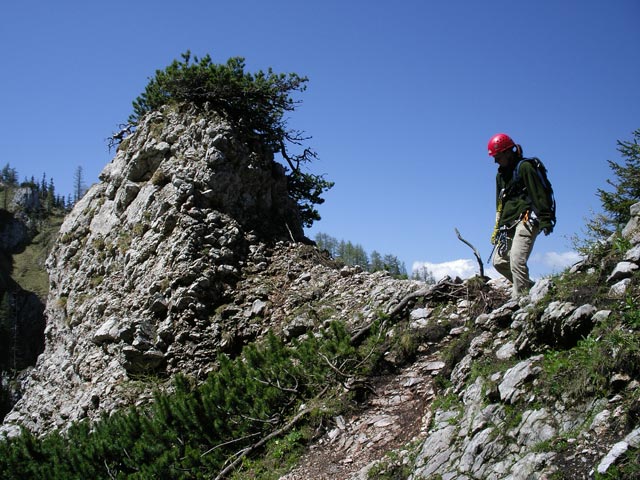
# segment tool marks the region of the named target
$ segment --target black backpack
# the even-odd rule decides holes
[[[546,193],[548,202],[551,207],[550,218],[553,227],[556,223],[556,204],[553,189],[548,177],[546,168],[540,159],[536,157],[531,158],[524,158],[518,162],[514,171],[513,176],[515,184],[524,183],[520,181],[520,167],[524,161],[532,164],[543,186]],[[531,204],[535,214],[539,216],[539,212],[537,212],[531,201]]]

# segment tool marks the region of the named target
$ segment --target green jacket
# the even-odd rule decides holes
[[[520,166],[520,177],[517,182],[513,180],[515,165],[505,168],[500,167],[496,176],[496,203],[497,209],[502,201],[502,212],[498,223],[500,227],[513,225],[521,218],[525,211],[535,209],[541,232],[546,229],[553,230],[553,225],[551,218],[551,206],[542,183],[533,165],[529,162],[523,162]]]

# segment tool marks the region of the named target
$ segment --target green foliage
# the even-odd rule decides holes
[[[640,448],[630,448],[618,460],[616,464],[611,466],[605,474],[595,473],[594,480],[608,480],[631,479],[636,479],[640,478]]]
[[[284,113],[295,109],[296,103],[289,92],[305,90],[308,79],[294,74],[275,74],[270,68],[267,73],[260,71],[255,74],[245,72],[245,60],[240,57],[229,58],[225,64],[214,64],[209,54],[199,60],[196,56],[191,63],[191,55],[188,51],[182,55],[183,61],[174,60],[165,70],[157,70],[154,78],[150,80],[143,93],[133,102],[134,112],[128,120],[132,123],[136,123],[148,112],[158,110],[161,106],[172,103],[192,103],[203,107],[206,102],[214,110],[229,117],[233,122],[244,125],[248,130],[262,135],[276,147],[279,147],[279,142],[287,138],[286,126],[283,117]]]
[[[563,395],[567,395],[571,398],[578,398],[582,396],[593,395],[597,392],[601,392],[606,385],[607,380],[604,370],[604,366],[601,362],[603,352],[592,337],[579,341],[575,348],[567,351],[557,351],[551,352],[545,356],[544,369],[546,381],[544,385],[548,388],[547,393],[559,398]]]
[[[7,162],[0,172],[0,182],[6,185],[17,186],[18,180],[18,174],[16,169],[12,167]]]
[[[590,303],[592,304],[601,302],[606,298],[608,290],[606,282],[607,270],[596,267],[593,271],[583,271],[568,275],[559,275],[553,277],[553,287],[547,295],[545,301],[539,303],[536,307],[541,313],[548,303],[552,301],[559,301],[570,302],[575,304]]]
[[[387,271],[392,275],[401,278],[407,278],[407,274],[406,267],[400,260],[397,256],[390,254],[386,254],[381,257],[381,265],[376,262],[372,261],[371,271]],[[375,250],[372,254],[372,258],[380,258]]]
[[[290,197],[296,202],[300,210],[301,218],[305,227],[310,227],[314,221],[320,220],[321,218],[314,205],[325,203],[321,196],[323,193],[333,187],[334,183],[326,180],[323,176],[303,172],[297,167],[292,167],[291,173],[288,176],[288,188]]]
[[[625,304],[622,310],[624,325],[636,331],[640,331],[640,308],[637,307],[636,302],[631,296],[628,296],[625,301]]]
[[[630,207],[640,200],[640,143],[640,129],[633,132],[633,141],[618,141],[618,150],[625,163],[620,163],[609,160],[608,163],[615,176],[614,180],[608,179],[607,184],[614,189],[610,191],[598,189],[597,193],[602,205],[603,213],[596,214],[593,218],[588,220],[586,227],[587,238],[583,240],[574,237],[574,242],[579,251],[589,253],[589,247],[607,238],[624,226],[630,220]]]
[[[13,279],[24,289],[36,293],[43,302],[46,300],[49,288],[49,279],[45,267],[45,262],[50,252],[64,218],[61,213],[52,213],[47,218],[43,219],[39,222],[39,232],[25,248],[22,252],[13,256],[14,263],[13,274]]]
[[[637,303],[629,299],[621,317],[614,316],[596,327],[589,337],[578,342],[577,347],[564,351],[552,351],[545,355],[543,372],[539,387],[544,394],[559,398],[566,394],[569,398],[582,398],[596,395],[603,396],[609,394],[609,380],[613,374],[621,373],[637,379],[640,375],[640,334],[636,326],[640,315]]]
[[[239,357],[232,359],[223,355],[219,357],[217,371],[198,387],[186,377],[176,377],[172,394],[157,393],[152,406],[116,412],[92,424],[85,422],[74,424],[64,436],[55,432],[38,439],[27,431],[15,438],[0,443],[0,471],[5,479],[46,478],[50,479],[119,478],[143,479],[152,478],[213,478],[235,458],[247,454],[241,468],[259,472],[286,466],[288,459],[299,454],[300,448],[311,436],[311,430],[300,424],[288,429],[283,427],[306,404],[309,420],[322,421],[322,414],[313,416],[308,405],[320,404],[317,398],[329,389],[339,392],[346,376],[368,374],[377,358],[371,352],[351,346],[350,337],[343,325],[334,323],[323,335],[308,337],[288,346],[272,334],[261,343],[247,346]],[[256,450],[267,452],[263,463],[257,462],[246,453]],[[263,438],[262,449],[256,447]],[[272,478],[259,475],[252,478]]]
[[[304,92],[308,78],[295,74],[276,74],[270,67],[267,72],[259,71],[254,74],[245,71],[245,60],[241,57],[229,58],[225,64],[215,64],[208,54],[201,59],[194,57],[188,51],[182,55],[182,61],[175,60],[164,70],[157,70],[154,78],[150,79],[144,91],[133,103],[134,112],[129,118],[129,124],[137,124],[144,115],[165,105],[186,103],[217,112],[231,122],[241,133],[250,137],[257,136],[263,144],[274,153],[280,153],[289,167],[289,192],[300,208],[303,225],[308,226],[321,218],[314,206],[324,202],[320,195],[334,185],[322,176],[303,172],[300,166],[317,158],[316,153],[309,148],[303,148],[303,144],[308,138],[298,131],[288,128],[285,113],[294,111],[298,102],[291,96],[293,92]],[[295,149],[301,149],[301,153],[291,153]]]
[[[455,338],[450,342],[446,346],[441,353],[441,358],[445,365],[439,377],[448,378],[455,367],[465,356],[470,346],[473,339],[478,333],[478,332],[470,328],[461,335]]]
[[[278,480],[286,471],[295,466],[295,464],[304,450],[304,446],[312,437],[312,432],[306,428],[293,430],[284,436],[273,439],[266,445],[264,454],[257,458],[244,460],[242,469],[230,477],[233,480],[259,479],[262,480]]]
[[[464,407],[461,400],[458,395],[453,392],[453,389],[448,389],[446,393],[435,398],[431,406],[432,411],[439,411],[437,410],[446,411],[457,410],[462,411]]]
[[[600,198],[604,209],[609,215],[611,225],[623,225],[627,223],[630,218],[630,214],[629,209],[632,205],[640,200],[640,144],[637,143],[640,139],[640,128],[633,133],[634,141],[618,141],[618,150],[623,158],[625,163],[623,165],[613,161],[608,161],[609,165],[617,179],[613,181],[608,179],[607,183],[615,189],[612,191],[598,190],[598,194]]]
[[[384,480],[404,480],[408,478],[412,472],[411,462],[405,462],[406,458],[394,451],[385,454],[387,455],[379,462],[374,465],[367,473],[367,479]]]

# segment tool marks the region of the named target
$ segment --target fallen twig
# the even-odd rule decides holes
[[[254,444],[247,447],[234,454],[236,458],[215,477],[215,480],[221,480],[231,471],[249,454],[255,450],[265,445],[271,439],[278,436],[287,431],[297,424],[299,420],[312,411],[312,408],[306,408],[297,414],[284,426],[272,432]],[[321,397],[326,391],[328,387],[325,387],[318,397]]]
[[[256,443],[245,448],[235,454],[237,458],[220,472],[215,478],[215,480],[221,480],[242,461],[243,458],[253,451],[263,446],[271,439],[280,435],[291,428],[303,417],[311,411],[311,409],[307,408],[298,413],[292,420],[281,428],[269,434]]]

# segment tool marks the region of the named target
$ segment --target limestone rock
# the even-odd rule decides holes
[[[638,270],[639,266],[635,263],[626,261],[624,261],[617,264],[617,265],[611,274],[607,279],[607,283],[614,283],[626,278],[632,277],[634,271]]]
[[[521,362],[506,372],[502,381],[498,387],[501,400],[507,403],[514,403],[520,399],[524,391],[522,387],[524,383],[529,381],[541,371],[541,367],[534,365],[543,358],[540,356],[535,356]]]

